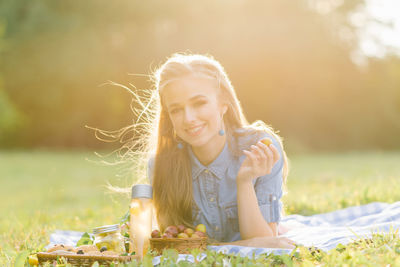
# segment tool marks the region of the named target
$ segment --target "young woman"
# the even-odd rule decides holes
[[[151,155],[148,160],[148,179],[153,188],[153,198],[158,226],[162,231],[169,225],[183,224],[188,227],[202,223],[206,226],[208,236],[220,244],[232,244],[259,247],[281,247],[292,248],[293,244],[289,239],[278,236],[278,225],[282,210],[281,198],[288,171],[287,159],[279,136],[263,123],[259,122],[249,125],[243,113],[233,87],[222,66],[213,57],[201,55],[173,54],[154,74],[153,79],[156,93],[153,109],[143,105],[144,110],[141,115],[151,113],[153,128],[145,128],[146,144],[138,144]],[[262,141],[271,141],[269,145],[265,145]],[[135,130],[143,136],[143,130]]]

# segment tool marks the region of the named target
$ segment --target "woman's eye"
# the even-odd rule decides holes
[[[179,112],[181,110],[178,108],[177,108],[170,110],[171,115],[172,114],[175,114]]]
[[[195,102],[195,106],[201,106],[207,103],[205,102],[207,101],[197,101],[199,102]]]

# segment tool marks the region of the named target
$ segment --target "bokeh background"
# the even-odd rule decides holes
[[[133,174],[131,161],[120,162],[113,152],[123,145],[118,142],[104,142],[97,139],[94,131],[84,126],[115,132],[137,120],[130,107],[132,95],[122,87],[110,85],[109,81],[124,85],[139,93],[152,87],[148,76],[174,52],[188,52],[210,54],[222,63],[233,83],[249,121],[263,120],[281,133],[290,161],[288,192],[283,198],[286,214],[310,215],[373,202],[394,202],[400,200],[400,2],[396,0],[208,0],[197,1],[177,0],[160,1],[151,0],[0,0],[0,266],[14,266],[14,262],[23,262],[26,255],[42,250],[49,242],[50,235],[57,229],[91,232],[94,227],[120,222],[129,207],[129,196],[111,193],[106,184],[128,188],[134,183],[147,181],[147,177]],[[366,249],[357,249],[365,260],[353,262],[373,262],[375,252],[382,259],[376,266],[391,264],[388,260],[395,252],[385,244],[388,250],[365,253]],[[344,265],[340,259],[327,265]]]
[[[158,1],[116,1],[92,0],[50,1],[2,0],[0,7],[0,148],[5,149],[32,149],[36,148],[94,150],[117,148],[121,144],[100,142],[85,125],[106,130],[117,130],[132,123],[135,119],[129,107],[131,96],[127,91],[104,83],[111,81],[126,85],[132,84],[139,90],[151,88],[151,84],[147,76],[170,55],[175,52],[211,53],[226,68],[241,101],[249,121],[260,119],[273,126],[284,137],[287,149],[292,152],[372,150],[395,150],[400,148],[400,23],[396,15],[396,1],[350,0],[296,0],[266,1],[218,0],[188,1],[180,0]]]

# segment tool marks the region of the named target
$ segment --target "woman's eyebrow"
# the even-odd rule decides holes
[[[195,96],[191,98],[190,97],[190,101],[194,101],[198,99],[205,98],[207,97],[203,95],[197,95]]]
[[[192,97],[188,100],[192,102],[197,100],[199,99],[203,99],[207,97],[203,95],[197,95]],[[168,108],[170,109],[176,106],[180,106],[180,103],[173,103],[169,105]]]

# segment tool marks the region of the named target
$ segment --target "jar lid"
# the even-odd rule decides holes
[[[119,224],[115,224],[113,225],[106,225],[99,227],[93,229],[93,234],[97,234],[113,232],[121,230]]]
[[[147,184],[137,184],[133,186],[132,187],[132,199],[135,198],[148,198],[152,199],[153,197],[152,186]]]

